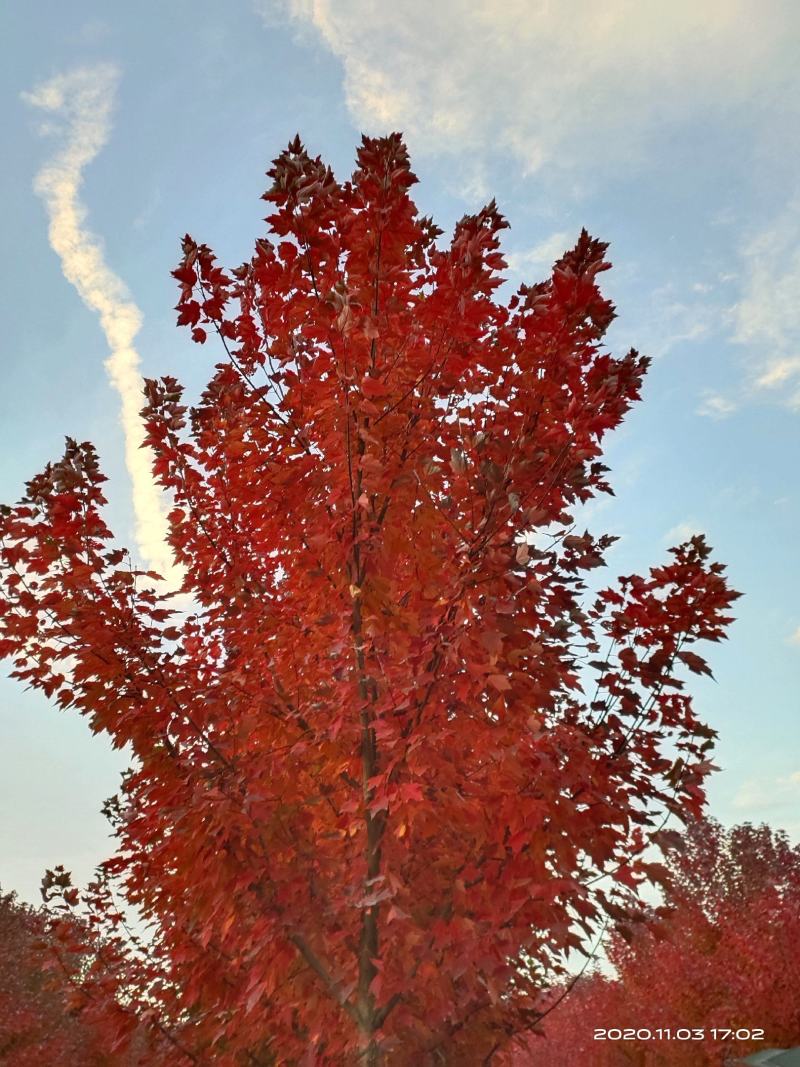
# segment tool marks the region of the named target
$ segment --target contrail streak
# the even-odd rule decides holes
[[[122,280],[106,264],[101,243],[86,225],[87,211],[79,196],[85,168],[107,143],[111,129],[111,115],[119,73],[113,65],[104,64],[80,68],[51,79],[22,96],[30,104],[60,119],[55,129],[64,136],[61,147],[36,175],[33,189],[44,202],[49,219],[49,243],[60,259],[64,277],[74,286],[84,304],[97,314],[110,351],[104,367],[121,400],[120,420],[124,434],[126,464],[131,479],[136,545],[146,564],[163,575],[172,586],[181,584],[166,540],[167,527],[164,498],[151,473],[152,452],[142,447],[145,432],[139,414],[143,403],[140,361],[134,342],[143,318]],[[48,123],[45,132],[54,130]]]

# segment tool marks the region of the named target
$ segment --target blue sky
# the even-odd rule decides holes
[[[727,0],[653,2],[394,0],[164,2],[129,5],[48,2],[6,6],[1,22],[7,57],[0,70],[2,122],[6,143],[0,185],[4,214],[0,501],[17,500],[25,481],[61,451],[64,434],[95,441],[109,477],[110,508],[120,539],[154,556],[159,506],[135,460],[137,375],[175,374],[197,392],[214,358],[174,328],[175,287],[170,275],[185,231],[215,248],[224,262],[239,263],[262,230],[264,171],[295,132],[341,176],[349,175],[360,132],[404,131],[418,178],[417,203],[445,229],[494,195],[512,226],[505,234],[510,287],[540,279],[583,226],[609,243],[614,269],[603,277],[620,315],[608,337],[612,349],[635,346],[655,357],[641,403],[609,446],[617,497],[590,508],[590,527],[622,536],[608,562],[620,574],[658,562],[685,533],[704,530],[743,597],[728,642],[710,651],[716,680],[696,684],[697,704],[720,734],[710,811],[725,821],[766,820],[800,838],[800,604],[798,570],[800,400],[800,8],[794,2]],[[81,723],[3,676],[0,680],[0,749],[3,753],[0,885],[33,900],[44,868],[62,862],[83,879],[109,848],[99,807],[115,788],[125,759]]]

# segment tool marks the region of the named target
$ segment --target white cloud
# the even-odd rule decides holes
[[[671,546],[682,544],[697,534],[705,532],[701,526],[693,519],[689,519],[676,525],[666,532],[663,537],[663,541]]]
[[[800,356],[783,357],[772,360],[756,380],[756,385],[760,388],[772,388],[784,385],[800,375]],[[797,294],[800,296],[800,289]]]
[[[789,643],[800,647],[800,625],[788,639]]]
[[[735,341],[747,347],[749,355],[748,390],[754,396],[775,397],[791,409],[800,411],[800,198],[790,203],[778,218],[748,243],[743,251],[744,266],[741,297],[732,309]]]
[[[268,24],[274,25],[281,10],[298,26],[311,27],[343,65],[346,102],[356,124],[370,132],[404,131],[413,151],[453,152],[463,156],[511,154],[528,174],[551,162],[588,169],[608,165],[625,170],[670,123],[723,109],[728,113],[782,87],[787,72],[793,69],[790,26],[800,23],[800,8],[778,0],[766,0],[756,13],[750,0],[675,0],[668,4],[643,4],[634,0],[562,0],[480,0],[466,5],[462,0],[400,0],[391,4],[363,0],[253,0]]]
[[[532,269],[544,270],[545,275],[549,275],[549,270],[555,261],[566,251],[574,246],[578,236],[576,232],[573,236],[564,231],[560,231],[552,234],[528,250],[508,253],[506,257],[509,269],[518,274],[525,274]]]
[[[734,413],[739,408],[737,403],[721,395],[710,392],[706,392],[702,401],[696,410],[696,414],[718,420],[724,419]]]
[[[668,328],[655,351],[651,350],[651,354],[657,355],[662,354],[681,342],[698,340],[708,335],[710,331],[710,308],[700,304],[692,305],[677,301],[665,304],[661,310],[662,321]]]
[[[641,351],[652,357],[661,358],[677,347],[687,344],[706,340],[719,331],[723,315],[717,299],[697,291],[695,287],[671,282],[651,290],[646,299],[634,302],[626,310],[624,327],[618,324],[611,329],[615,333],[624,328],[624,332],[618,335],[617,346],[623,347],[632,342]]]
[[[100,240],[87,227],[87,210],[80,198],[84,170],[108,141],[118,72],[115,67],[105,64],[71,70],[21,95],[29,104],[53,116],[58,122],[48,124],[47,131],[63,134],[59,148],[35,177],[34,190],[43,199],[49,219],[49,241],[60,260],[64,277],[74,286],[84,304],[97,315],[111,353],[104,364],[109,378],[120,397],[126,463],[131,478],[136,542],[143,559],[172,583],[179,581],[165,538],[167,530],[163,497],[151,474],[152,453],[142,447],[145,433],[138,413],[143,404],[140,360],[134,343],[143,318],[122,280],[107,265]]]

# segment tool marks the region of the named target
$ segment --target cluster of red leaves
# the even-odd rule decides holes
[[[103,872],[156,929],[154,957],[136,976],[166,1033],[183,1032],[184,1055],[196,1062],[302,1064],[484,1062],[539,1016],[542,993],[606,917],[638,913],[637,885],[660,874],[642,855],[665,815],[699,813],[713,734],[696,716],[679,673],[707,670],[694,643],[722,638],[734,596],[701,536],[673,550],[670,563],[591,595],[586,580],[614,539],[574,533],[573,510],[608,488],[601,443],[637,398],[647,361],[633,352],[614,358],[600,344],[615,311],[597,288],[606,246],[583,233],[545,280],[500,303],[502,218],[494,203],[460,221],[447,248],[408,196],[414,177],[400,136],[362,140],[352,181],[341,183],[296,140],[274,161],[267,237],[257,239],[253,259],[226,273],[208,247],[184,238],[178,316],[201,344],[214,332],[225,353],[198,405],[188,409],[175,379],[147,381],[144,417],[158,481],[173,496],[169,539],[195,610],[182,618],[170,596],[111,545],[96,455],[91,445],[69,442],[64,458],[29,483],[26,499],[1,514],[0,653],[12,657],[14,676],[81,712],[136,757],[121,795],[117,854]]]
[[[39,918],[44,933],[42,966],[66,991],[69,1011],[79,1018],[92,1039],[92,1047],[102,1051],[102,1065],[109,1067],[171,1067],[176,1061],[198,1062],[185,1039],[193,1024],[192,1012],[182,1011],[168,960],[164,960],[158,938],[153,938],[119,908],[106,865],[101,865],[94,880],[80,893],[72,884],[71,874],[61,867],[46,871],[40,891],[48,909]],[[113,825],[121,815],[114,797],[104,810]]]
[[[546,1039],[535,1038],[509,1061],[519,1067],[569,1067],[582,1062],[598,1067],[712,1067],[766,1047],[784,1048],[800,1044],[800,847],[792,847],[782,832],[745,824],[726,831],[713,819],[692,825],[682,846],[668,851],[670,878],[666,895],[667,917],[610,940],[609,957],[617,973],[614,979],[597,974],[581,981],[543,1023]],[[661,1030],[703,1030],[703,1040],[652,1040],[598,1041],[593,1038],[595,1027]],[[763,1028],[764,1040],[747,1040],[744,1032]],[[724,1030],[743,1031],[740,1039],[722,1036]]]
[[[49,916],[19,902],[13,894],[0,895],[0,1062],[7,1067],[113,1067],[134,1063],[130,1059],[110,1058],[104,1053],[104,1037],[79,1010],[81,995],[68,977],[77,966],[74,957],[61,966],[63,941],[58,939]],[[71,927],[73,940],[81,940],[80,956],[85,961],[86,955],[79,922],[64,917],[62,935]]]

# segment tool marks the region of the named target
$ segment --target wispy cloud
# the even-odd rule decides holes
[[[790,636],[787,642],[800,648],[800,625]]]
[[[298,26],[311,28],[343,65],[345,98],[356,124],[372,133],[402,128],[414,151],[428,149],[462,157],[511,155],[527,174],[548,164],[626,170],[646,156],[671,122],[696,119],[699,114],[727,113],[785,89],[783,81],[794,65],[789,26],[798,24],[798,11],[789,4],[767,0],[755,20],[749,0],[677,0],[665,5],[635,4],[628,0],[567,0],[561,3],[483,0],[465,5],[461,0],[401,0],[396,4],[378,4],[371,0],[253,0],[272,26],[281,10]],[[736,56],[736,78],[731,78],[731,56]]]
[[[749,369],[746,387],[751,395],[775,398],[793,410],[800,411],[800,197],[788,204],[779,217],[752,239],[743,250],[743,280],[740,298],[732,309],[735,341],[747,348]]]
[[[720,420],[728,417],[738,410],[738,403],[717,393],[710,392],[706,392],[702,401],[696,410],[697,414],[705,417],[709,417],[716,420]]]
[[[662,540],[670,546],[681,544],[698,534],[704,532],[703,527],[693,519],[689,519],[679,523],[664,534]]]
[[[526,0],[480,0],[466,5],[460,0],[399,0],[394,4],[377,4],[372,0],[250,0],[270,27],[284,19],[306,40],[315,38],[341,62],[345,102],[356,126],[373,134],[402,129],[413,151],[447,158],[448,187],[472,203],[490,187],[496,168],[511,159],[515,173],[558,181],[560,189],[581,193],[610,176],[669,166],[669,139],[677,129],[692,127],[699,135],[736,126],[742,160],[756,165],[764,144],[786,144],[785,130],[800,118],[794,43],[800,28],[800,6],[785,0],[765,0],[755,20],[750,0],[675,0],[668,4],[636,4],[628,0],[565,0],[561,3]],[[735,274],[721,274],[720,284],[735,283],[739,296],[714,291],[705,278],[678,292],[656,292],[636,344],[657,357],[674,347],[719,336],[746,345],[749,353],[740,379],[698,398],[698,414],[720,420],[752,400],[775,401],[800,411],[800,204],[795,204],[744,249]],[[507,258],[515,274],[540,267],[537,250],[512,252]],[[709,214],[709,227],[738,223],[733,207],[720,202]],[[736,77],[731,79],[731,57],[735,55]]]
[[[25,101],[56,119],[45,124],[42,132],[59,134],[61,145],[36,176],[33,189],[44,202],[49,219],[49,241],[60,260],[64,277],[74,286],[84,304],[97,315],[110,351],[104,367],[121,400],[121,423],[124,434],[126,464],[131,478],[136,542],[144,561],[174,583],[178,580],[165,539],[167,530],[163,497],[151,474],[152,453],[142,447],[145,432],[138,414],[143,403],[139,356],[134,343],[143,318],[122,280],[107,265],[100,240],[87,227],[87,210],[80,197],[84,170],[106,144],[111,130],[111,116],[119,73],[113,65],[103,64],[80,68],[54,78],[23,94]]]
[[[548,273],[551,266],[562,254],[574,245],[578,235],[577,233],[571,235],[565,231],[559,231],[544,239],[528,250],[510,252],[506,256],[509,269],[516,274],[524,274],[530,270],[544,271],[544,276]]]
[[[683,346],[706,342],[720,332],[724,309],[721,305],[721,298],[712,286],[687,285],[681,282],[669,282],[653,289],[626,309],[624,333],[618,335],[616,343],[620,346],[635,340],[636,347],[650,356],[660,358]],[[611,327],[615,334],[620,329],[619,325]]]

